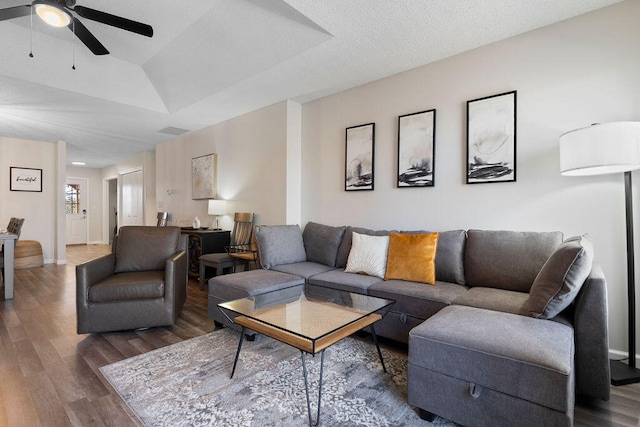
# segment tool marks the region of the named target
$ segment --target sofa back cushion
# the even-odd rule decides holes
[[[564,241],[551,256],[544,265],[533,283],[525,308],[532,317],[544,319],[551,319],[568,307],[574,300],[591,271],[594,256],[593,251],[593,246],[589,237],[585,235],[570,238]]]
[[[142,271],[154,271],[165,270],[165,261],[179,250],[181,231],[179,227],[126,226],[119,228],[117,241],[113,243],[116,257],[114,273]]]
[[[323,264],[331,267],[335,267],[339,247],[342,241],[346,227],[342,226],[336,227],[320,224],[313,222],[308,222],[305,227],[302,235],[307,261]]]
[[[522,292],[529,292],[531,286],[542,267],[554,251],[562,243],[562,232],[528,232],[481,230],[467,230],[467,237],[464,268],[466,285],[471,287],[478,286],[503,289]]]
[[[276,226],[258,226],[256,229],[256,241],[261,265],[265,269],[270,269],[275,266],[280,265],[307,261],[301,228],[297,225],[278,225]]]

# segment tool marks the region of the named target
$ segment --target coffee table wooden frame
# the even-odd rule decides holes
[[[247,329],[260,333],[289,345],[300,350],[301,354],[309,423],[310,426],[317,426],[320,419],[320,413],[322,390],[322,381],[325,349],[339,341],[364,328],[369,326],[384,373],[387,372],[374,327],[374,323],[382,319],[383,315],[376,312],[365,315],[354,321],[350,321],[328,333],[314,339],[309,338],[282,328],[277,327],[246,315],[239,315],[232,319],[227,315],[225,310],[231,310],[222,303],[218,307],[230,321],[242,327],[240,338],[230,378],[233,378]],[[321,357],[316,420],[312,420],[307,369],[305,359],[305,353],[313,355],[320,353]],[[396,301],[389,300],[389,304],[375,311],[387,309]],[[284,304],[276,304],[276,309]]]

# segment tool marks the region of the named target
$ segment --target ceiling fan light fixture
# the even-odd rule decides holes
[[[49,25],[56,27],[67,27],[71,22],[71,18],[70,14],[56,4],[46,1],[33,2],[36,13],[43,21]]]

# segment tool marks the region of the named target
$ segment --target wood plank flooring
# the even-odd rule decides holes
[[[97,368],[111,363],[213,331],[213,321],[207,317],[207,291],[200,291],[197,281],[189,280],[187,301],[175,326],[139,331],[77,335],[75,312],[75,265],[109,252],[110,245],[82,245],[67,247],[67,266],[52,265],[15,271],[15,300],[4,301],[0,295],[0,426],[136,426],[140,425],[118,396],[103,379]],[[640,427],[640,383],[621,387],[612,387],[612,398],[608,402],[597,400],[578,400],[575,410],[575,426],[623,426]]]

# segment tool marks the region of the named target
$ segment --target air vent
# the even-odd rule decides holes
[[[181,135],[189,132],[189,130],[180,128],[174,127],[169,126],[162,129],[157,132],[168,134],[171,135]]]

